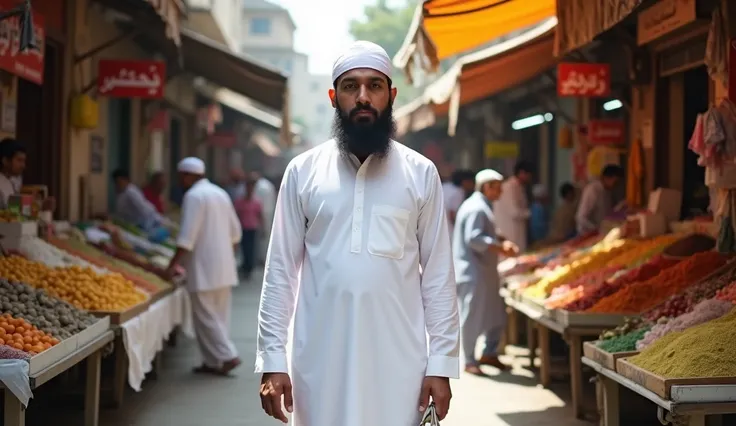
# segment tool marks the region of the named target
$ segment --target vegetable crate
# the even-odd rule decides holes
[[[713,377],[691,378],[664,378],[631,363],[625,358],[621,358],[616,361],[616,370],[618,374],[654,393],[661,398],[675,402],[697,402],[701,403],[730,402],[736,402],[736,377]]]
[[[91,314],[102,318],[106,317],[109,318],[109,324],[116,325],[120,325],[137,316],[146,310],[150,305],[151,301],[150,297],[144,301],[124,311],[118,312],[96,311],[90,311]]]
[[[639,353],[635,351],[631,352],[621,352],[613,353],[605,351],[598,346],[599,341],[595,341],[591,342],[584,342],[583,347],[583,352],[585,357],[599,364],[603,367],[610,370],[616,371],[616,361],[621,358],[630,357]]]

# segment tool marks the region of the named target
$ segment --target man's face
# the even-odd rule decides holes
[[[181,186],[184,190],[185,191],[191,188],[193,185],[195,181],[195,176],[189,173],[185,173],[179,172],[178,175],[179,182]]]
[[[613,190],[616,186],[618,184],[619,178],[615,176],[611,176],[609,177],[604,177],[602,178],[602,182],[604,187],[609,190]]]
[[[129,183],[128,179],[120,177],[118,177],[114,179],[115,189],[116,187],[117,192],[123,192],[126,188]]]
[[[486,198],[490,201],[496,201],[501,197],[502,193],[502,183],[499,181],[493,181],[495,182],[490,182],[483,185],[482,192]]]
[[[518,180],[524,185],[529,185],[532,181],[532,174],[529,172],[521,170],[517,175]]]
[[[462,181],[461,186],[461,187],[466,194],[472,193],[473,192],[475,187],[475,183],[474,179],[466,179]]]
[[[387,77],[380,72],[370,69],[356,69],[347,72],[338,78],[336,82],[336,88],[329,91],[330,100],[336,111],[333,127],[333,134],[340,144],[341,148],[360,157],[366,157],[371,154],[382,155],[386,154],[395,129],[392,113],[393,101],[396,95],[396,89],[391,87]]]
[[[16,152],[13,157],[9,160],[7,159],[3,159],[3,165],[5,170],[7,170],[10,176],[21,176],[25,170],[26,162],[26,153],[20,152]]]

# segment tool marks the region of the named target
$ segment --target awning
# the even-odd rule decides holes
[[[449,126],[448,133],[453,136],[460,106],[484,99],[521,84],[551,68],[556,62],[553,52],[554,35],[557,22],[556,18],[551,18],[534,28],[510,40],[462,57],[443,75],[426,89],[422,97],[403,108],[397,109],[397,127],[401,130],[408,128],[414,131],[420,130],[422,124],[433,125],[433,120],[426,119],[427,105],[432,105],[431,111],[436,115],[448,115]]]
[[[146,17],[154,12],[159,16],[164,25],[166,37],[172,41],[177,46],[181,46],[181,22],[185,17],[187,13],[187,8],[183,0],[134,0],[130,1],[114,0],[95,0],[99,3],[107,7],[118,11],[130,17],[132,20],[140,22],[141,19]]]
[[[528,28],[554,16],[556,11],[556,0],[426,0],[418,7],[408,33],[402,46],[394,58],[394,65],[403,70],[411,80],[411,69],[417,67],[432,72],[437,70],[440,60],[457,55],[482,46],[489,42],[514,32]]]
[[[557,14],[559,22],[554,52],[556,56],[561,56],[585,45],[593,41],[596,36],[608,30],[631,14],[644,0],[557,0]]]
[[[275,129],[281,129],[283,121],[279,114],[263,109],[256,105],[246,97],[226,88],[221,88],[209,83],[202,83],[195,86],[196,90],[203,95],[242,114],[257,120],[266,125]],[[298,134],[304,131],[299,124],[291,123],[289,127],[291,132]]]
[[[276,70],[253,59],[229,51],[227,47],[188,29],[182,29],[182,45],[181,52],[185,69],[214,83],[246,96],[267,107],[282,112],[286,100],[287,78]]]
[[[252,137],[251,140],[254,146],[258,147],[266,156],[272,157],[276,157],[280,156],[282,151],[276,143],[263,132],[255,132]]]

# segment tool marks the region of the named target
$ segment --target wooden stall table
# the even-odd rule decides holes
[[[598,379],[602,385],[603,409],[601,426],[620,426],[620,419],[621,407],[619,403],[619,391],[622,386],[647,399],[657,405],[657,418],[663,425],[684,426],[711,426],[722,425],[722,414],[736,414],[736,385],[694,385],[672,386],[672,400],[665,399],[653,392],[640,385],[586,357],[582,357],[582,362],[596,371]]]
[[[102,349],[114,339],[114,333],[108,330],[71,354],[29,377],[31,389],[35,389],[76,365],[86,360],[85,414],[85,426],[97,426],[99,421],[101,365]],[[25,426],[25,408],[17,397],[9,391],[5,391],[4,420],[4,426]]]
[[[587,338],[594,338],[598,336],[604,331],[610,329],[611,325],[601,326],[586,326],[582,325],[568,326],[561,323],[554,317],[553,311],[549,311],[542,307],[512,298],[506,298],[506,303],[521,314],[525,315],[532,324],[527,331],[532,334],[535,327],[538,335],[538,339],[530,338],[530,348],[533,366],[535,349],[539,348],[540,368],[539,373],[541,385],[548,387],[551,383],[550,331],[562,336],[570,349],[569,366],[572,404],[576,418],[583,419],[585,414],[583,409],[584,387],[582,370],[583,366],[581,359],[583,341]]]

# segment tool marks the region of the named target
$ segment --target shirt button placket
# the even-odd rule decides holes
[[[367,164],[363,164],[357,172],[354,197],[354,205],[352,225],[351,252],[354,253],[360,253],[362,246],[362,231],[363,209],[364,196],[365,176],[365,169]]]

